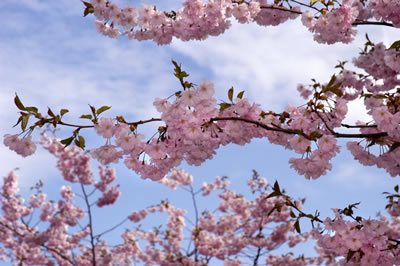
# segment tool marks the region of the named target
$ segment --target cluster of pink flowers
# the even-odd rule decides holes
[[[46,196],[41,191],[31,196],[28,204],[24,204],[24,200],[18,194],[17,176],[12,171],[4,180],[0,200],[4,214],[0,217],[1,235],[0,242],[7,244],[4,248],[13,260],[31,264],[45,263],[49,265],[59,264],[88,265],[96,264],[107,265],[128,264],[132,262],[152,264],[171,265],[184,262],[188,265],[205,265],[212,258],[224,261],[225,265],[240,265],[244,261],[237,256],[250,253],[253,248],[268,251],[274,250],[284,244],[293,247],[308,239],[308,235],[294,234],[293,220],[290,208],[285,205],[285,197],[269,197],[269,185],[265,178],[253,177],[248,186],[256,193],[254,200],[249,200],[229,189],[226,180],[217,177],[213,183],[203,186],[203,196],[210,195],[209,186],[219,190],[219,215],[205,211],[191,229],[191,241],[194,245],[193,251],[185,251],[184,229],[186,228],[186,212],[165,201],[155,206],[132,212],[127,218],[135,223],[143,222],[149,214],[164,213],[168,215],[165,226],[143,231],[139,225],[135,230],[128,229],[121,235],[123,242],[113,247],[108,246],[106,242],[98,238],[91,244],[86,240],[93,234],[93,220],[87,221],[88,225],[71,235],[69,227],[73,228],[85,217],[83,209],[77,206],[74,200],[75,196],[70,187],[64,186],[60,190],[61,199],[56,203],[46,200]],[[101,191],[116,178],[113,170],[100,168],[100,181],[93,185]],[[49,226],[41,229],[32,226],[23,219],[32,213],[36,209],[40,210],[39,220]],[[181,171],[173,171],[171,179],[177,180],[184,186],[191,186],[191,176]],[[294,261],[305,263],[318,261],[314,258],[297,257]],[[280,259],[274,255],[264,258],[268,261],[287,260],[286,256]],[[78,159],[81,153],[77,152],[70,155]],[[301,210],[301,202],[295,203]],[[273,229],[269,228],[272,224],[277,226]],[[54,146],[55,141],[47,145]],[[256,256],[258,261],[263,256]],[[279,204],[281,209],[275,209]]]
[[[339,6],[321,10],[318,17],[310,11],[315,11],[310,5],[304,12],[305,4],[301,5],[295,1],[288,1],[287,7],[283,6],[284,1],[280,1],[254,0],[241,2],[229,0],[216,0],[205,2],[201,0],[187,0],[183,2],[183,7],[170,13],[159,11],[155,7],[145,4],[137,8],[128,4],[122,9],[118,4],[105,0],[90,0],[94,13],[97,19],[95,24],[98,31],[112,38],[117,38],[121,33],[118,25],[123,26],[122,34],[127,35],[129,39],[144,40],[152,40],[159,44],[168,44],[175,37],[185,41],[194,39],[199,40],[224,33],[231,25],[229,18],[234,17],[241,23],[248,23],[254,21],[260,25],[266,26],[270,25],[276,26],[301,14],[303,23],[311,32],[315,33],[314,38],[317,42],[331,44],[337,42],[347,43],[352,41],[356,32],[352,27],[355,22],[362,22],[374,17],[378,20],[392,22],[395,27],[400,26],[400,6],[396,1],[384,0],[372,0],[367,4],[358,0],[345,0]]]
[[[72,235],[68,233],[68,226],[77,226],[77,220],[84,218],[84,213],[82,209],[75,206],[72,199],[74,195],[69,188],[63,187],[61,190],[61,194],[64,200],[60,199],[57,203],[50,201],[46,201],[46,195],[41,192],[31,195],[27,205],[18,193],[18,178],[15,172],[11,172],[4,180],[0,201],[3,213],[0,217],[0,226],[2,227],[0,241],[4,246],[2,249],[4,255],[8,253],[7,257],[19,262],[32,265],[38,264],[55,265],[55,263],[62,265],[69,263],[64,259],[70,257],[72,250],[78,247],[78,243],[88,235],[87,230],[83,229]],[[45,229],[40,230],[38,226],[30,226],[31,216],[36,209],[40,212],[39,216],[41,223],[46,223]]]
[[[359,8],[363,7],[360,5],[352,5],[358,1],[349,0],[347,1],[343,1],[343,4],[339,7],[333,9],[325,14],[323,14],[316,19],[315,19],[313,14],[309,11],[303,13],[302,18],[303,23],[310,31],[314,33],[314,40],[320,43],[324,43],[331,44],[335,43],[339,41],[344,43],[348,43],[352,41],[357,32],[352,27],[353,22],[356,20],[359,14]]]
[[[349,102],[363,96],[369,114],[373,117],[375,124],[369,125],[358,123],[360,133],[364,135],[386,133],[386,137],[375,144],[390,147],[399,141],[400,118],[397,106],[390,106],[393,101],[398,104],[392,89],[400,84],[395,67],[389,67],[386,63],[389,57],[397,58],[397,54],[385,49],[384,44],[377,44],[354,60],[355,64],[369,73],[370,77],[359,76],[356,72],[343,69],[330,84],[322,84],[320,91],[299,85],[298,90],[304,98],[311,98],[306,106],[298,107],[289,105],[281,115],[270,112],[264,112],[258,104],[250,104],[248,99],[242,97],[234,99],[222,109],[214,97],[214,86],[212,82],[203,79],[197,87],[192,87],[176,93],[176,99],[156,99],[153,104],[161,114],[161,119],[166,125],[159,128],[159,136],[148,140],[126,123],[118,122],[110,118],[100,118],[95,126],[96,133],[106,139],[106,144],[90,151],[92,157],[104,164],[116,163],[122,158],[127,167],[133,170],[143,178],[149,178],[155,181],[161,181],[172,188],[181,183],[187,184],[186,175],[174,173],[170,178],[165,178],[169,171],[179,165],[183,160],[192,165],[199,165],[212,157],[220,146],[232,143],[243,145],[249,142],[253,138],[267,138],[271,143],[278,144],[301,154],[301,158],[290,158],[290,166],[306,177],[315,179],[323,175],[332,168],[330,161],[340,151],[336,139],[340,134],[333,131],[337,128],[342,128],[342,122],[346,116]],[[350,141],[348,147],[358,161],[367,165],[376,165],[385,169],[394,177],[400,173],[398,157],[399,149],[392,149],[377,156],[369,154],[368,150]],[[84,172],[89,159],[89,155],[83,155],[80,160],[81,168],[75,169],[88,185],[92,178]],[[64,164],[70,160],[65,153],[59,163]],[[68,181],[68,169],[61,165],[64,176]],[[7,135],[4,142],[10,142],[11,137]],[[106,195],[117,197],[116,193],[110,192]],[[283,114],[285,119],[280,119]]]
[[[385,21],[390,20],[396,27],[400,27],[400,4],[398,1],[386,0],[370,0],[368,8],[369,7],[370,8],[373,14],[376,19]]]
[[[400,263],[400,248],[396,242],[400,237],[400,221],[399,217],[392,217],[392,221],[387,220],[386,217],[380,217],[380,219],[370,219],[360,222],[344,220],[339,214],[333,221],[329,217],[324,221],[325,233],[320,233],[318,229],[314,229],[313,236],[317,241],[316,251],[319,253],[320,257],[325,263],[330,264],[336,261],[340,265],[396,265]]]
[[[165,201],[155,206],[133,212],[126,218],[135,223],[144,222],[149,214],[164,213],[168,215],[165,226],[157,229],[144,230],[137,226],[135,230],[128,229],[121,235],[123,243],[112,247],[98,237],[91,245],[87,239],[94,235],[92,219],[86,220],[89,224],[71,234],[69,227],[74,228],[86,218],[85,211],[74,201],[75,195],[70,186],[63,186],[60,191],[61,199],[56,202],[46,199],[46,195],[39,190],[29,198],[27,205],[18,194],[17,176],[12,171],[4,180],[0,197],[0,201],[3,214],[0,218],[1,233],[0,242],[6,244],[1,251],[7,252],[9,258],[31,264],[66,264],[91,265],[95,262],[101,265],[129,264],[133,261],[151,264],[174,265],[178,262],[190,265],[204,265],[212,258],[223,261],[225,265],[240,265],[245,262],[239,257],[245,253],[247,257],[255,250],[253,258],[264,259],[266,263],[280,265],[305,265],[326,263],[376,265],[376,264],[391,265],[399,263],[400,248],[397,242],[400,237],[399,202],[394,201],[389,211],[392,216],[391,220],[381,217],[376,220],[365,220],[361,222],[352,222],[344,220],[337,211],[335,219],[326,219],[323,223],[324,229],[323,233],[316,229],[310,233],[296,234],[296,217],[291,206],[296,206],[296,211],[300,212],[302,208],[302,201],[293,201],[292,205],[288,205],[288,195],[274,196],[268,191],[271,186],[265,178],[256,175],[247,183],[254,196],[254,199],[247,199],[229,188],[229,182],[226,177],[222,178],[217,177],[210,184],[204,183],[201,191],[203,198],[218,190],[219,203],[217,213],[204,211],[190,230],[190,241],[194,244],[193,251],[184,251],[185,242],[184,231],[186,227],[186,212]],[[116,179],[115,170],[99,166],[99,181],[95,182],[86,158],[86,154],[76,148],[64,148],[62,144],[43,135],[42,145],[60,160],[58,166],[66,181],[96,188],[102,195],[96,202],[98,207],[114,204],[120,195],[116,186],[109,186]],[[284,244],[293,249],[297,244],[307,241],[311,237],[318,241],[316,247],[319,257],[296,257],[290,254],[280,256],[271,254],[265,257],[259,257],[255,253],[271,252]],[[194,177],[181,170],[172,170],[171,175],[163,178],[159,181],[174,189],[177,185],[190,186]],[[319,152],[330,153],[336,149],[336,140],[331,136],[323,136],[317,143]],[[47,226],[36,227],[31,226],[27,219],[35,210],[39,210],[39,220]],[[303,151],[301,138],[296,138],[291,145],[297,151]],[[238,112],[245,110],[245,102],[236,108]],[[189,97],[178,101],[190,101]],[[94,208],[90,203],[86,208]],[[196,107],[195,100],[192,107]]]
[[[19,137],[16,133],[16,135],[5,134],[3,142],[5,146],[9,147],[9,149],[14,151],[18,154],[24,157],[26,157],[33,154],[36,150],[36,144],[32,141],[32,137],[28,136],[23,138],[19,138]]]
[[[242,95],[238,98],[231,97],[231,103],[218,104],[214,96],[214,85],[210,81],[202,80],[199,85],[177,92],[175,98],[161,99],[156,97],[154,105],[161,114],[161,119],[166,125],[159,128],[158,137],[154,136],[150,140],[146,140],[144,135],[138,133],[137,127],[109,118],[100,118],[94,126],[96,133],[106,139],[105,145],[90,150],[90,155],[103,164],[117,163],[120,159],[124,160],[125,165],[137,173],[143,178],[149,178],[154,181],[161,181],[172,188],[180,184],[186,184],[191,180],[186,175],[175,172],[170,178],[166,178],[169,171],[180,165],[183,160],[192,165],[200,165],[206,160],[211,159],[220,146],[232,143],[242,145],[249,143],[252,138],[266,138],[272,143],[281,145],[300,154],[302,158],[293,158],[289,160],[290,166],[309,179],[319,178],[332,168],[330,161],[339,151],[336,138],[344,135],[334,130],[342,128],[342,123],[346,116],[349,102],[362,97],[368,112],[373,118],[373,123],[357,123],[354,127],[358,128],[361,135],[364,134],[365,148],[354,142],[348,142],[347,147],[357,160],[366,165],[374,165],[386,169],[393,177],[400,174],[399,151],[396,146],[400,141],[400,104],[395,89],[400,83],[398,76],[398,52],[394,49],[388,49],[381,43],[375,45],[370,43],[369,48],[353,60],[355,65],[365,70],[370,76],[359,75],[355,72],[344,69],[328,83],[318,84],[319,90],[313,85],[309,89],[302,85],[297,88],[304,98],[310,98],[306,106],[296,107],[290,104],[282,114],[262,111],[260,104],[252,103]],[[58,167],[67,181],[76,182],[78,177],[81,183],[92,184],[93,180],[87,169],[90,157],[88,154],[81,154],[77,163],[73,162],[75,150],[64,151],[63,145],[55,143],[44,147],[59,158]],[[36,148],[30,137],[21,139],[14,135],[5,135],[4,143],[12,149],[25,156],[32,153]],[[381,149],[378,155],[372,154],[369,149],[371,141],[368,136],[372,134],[383,134],[380,139],[371,144],[388,147],[386,151]],[[108,200],[103,202],[112,202],[112,198],[118,198],[117,188],[113,188],[106,193]],[[70,169],[71,163],[80,167]]]

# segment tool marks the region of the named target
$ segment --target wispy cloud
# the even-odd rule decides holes
[[[0,43],[0,79],[0,102],[3,111],[0,115],[1,122],[0,137],[7,133],[17,133],[19,129],[10,128],[18,119],[17,109],[14,105],[13,98],[17,92],[26,106],[37,106],[44,114],[50,106],[56,113],[61,108],[71,109],[71,113],[65,119],[76,122],[82,113],[89,113],[88,103],[96,106],[111,105],[112,109],[108,112],[108,116],[123,115],[129,120],[144,119],[159,115],[151,104],[156,96],[165,97],[172,93],[178,84],[172,74],[170,47],[158,47],[154,44],[109,39],[97,33],[93,25],[93,18],[82,18],[82,2],[78,1],[7,1],[0,4],[0,14],[6,22],[1,28],[0,32],[6,41]],[[0,171],[3,174],[16,167],[35,169],[35,164],[14,154],[5,147],[0,144],[0,158],[6,160],[8,164],[1,164]],[[37,162],[46,162],[44,155],[39,151],[34,157]],[[37,173],[49,170],[42,167]]]

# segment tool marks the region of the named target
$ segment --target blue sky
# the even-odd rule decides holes
[[[0,135],[19,132],[11,127],[18,117],[12,100],[16,92],[26,105],[34,105],[44,111],[48,106],[55,110],[66,108],[70,110],[69,121],[78,121],[77,117],[90,111],[87,104],[98,106],[111,105],[112,109],[104,113],[111,117],[122,114],[128,120],[133,121],[158,116],[152,104],[154,97],[167,97],[179,89],[179,82],[173,77],[171,59],[177,60],[190,75],[190,80],[198,84],[202,78],[214,81],[217,99],[226,100],[226,92],[232,85],[237,91],[244,90],[251,102],[256,101],[268,110],[282,111],[288,103],[299,105],[303,102],[297,94],[296,87],[298,83],[309,83],[311,78],[326,82],[332,74],[338,60],[351,60],[358,52],[364,41],[364,32],[368,31],[371,40],[376,42],[383,41],[388,44],[395,40],[394,30],[367,26],[360,27],[357,39],[350,45],[321,45],[312,41],[312,35],[301,24],[299,19],[277,27],[260,27],[256,25],[240,25],[235,23],[226,34],[203,41],[183,42],[174,40],[170,46],[158,46],[154,43],[130,41],[125,38],[109,39],[95,32],[93,16],[83,17],[83,4],[77,0],[1,0],[0,13],[2,20],[0,50],[0,101],[2,108],[0,115]],[[318,180],[306,180],[289,167],[287,162],[294,153],[270,144],[265,140],[256,140],[245,147],[233,145],[219,149],[214,160],[208,161],[199,167],[181,166],[195,176],[195,186],[199,187],[203,181],[210,181],[216,176],[229,176],[236,191],[242,191],[254,168],[271,182],[276,179],[293,197],[307,197],[305,209],[311,213],[317,208],[324,217],[332,214],[329,208],[336,207],[341,208],[355,202],[362,201],[358,214],[367,217],[373,217],[386,203],[382,191],[391,191],[396,182],[383,170],[370,167],[364,167],[353,161],[343,142],[341,152],[333,161],[333,170]],[[117,212],[107,209],[107,216],[111,211],[117,219],[122,218],[133,210],[148,206],[168,197],[177,206],[191,208],[188,195],[180,191],[170,191],[149,181],[145,181],[121,165],[116,165],[122,192],[121,205]],[[55,160],[41,149],[32,157],[23,159],[0,144],[0,172],[3,176],[18,166],[23,195],[41,177],[52,197],[64,182],[55,168]],[[350,123],[364,117],[362,105],[355,102],[347,118]],[[104,141],[88,131],[89,146],[102,145]],[[169,10],[178,6],[179,1],[172,1],[169,7],[163,0],[160,6]],[[212,208],[212,200],[201,203],[207,210]],[[67,137],[70,131],[64,129],[58,133],[60,137]],[[144,133],[151,134],[155,126],[143,128]],[[97,217],[104,217],[105,211],[100,211]],[[311,249],[301,251],[311,254]],[[99,229],[106,224],[98,223]]]

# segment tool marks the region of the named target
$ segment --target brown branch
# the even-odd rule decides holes
[[[303,14],[303,12],[294,10],[293,9],[289,9],[284,7],[274,6],[260,6],[261,9],[271,9],[283,11],[297,14]]]
[[[342,124],[340,125],[346,128],[377,128],[377,125],[354,125]]]
[[[128,125],[133,125],[135,126],[147,123],[158,121],[162,121],[161,118],[150,118],[152,119],[145,120],[141,120],[134,122],[124,122]],[[85,128],[92,128],[95,126],[93,125],[80,125],[72,124],[61,121],[59,121],[58,124],[66,126],[80,128],[78,129]]]
[[[354,26],[361,25],[377,25],[384,26],[393,27],[395,26],[391,23],[385,22],[386,21],[381,22],[377,21],[361,21],[357,20],[351,24]]]
[[[96,266],[96,260],[95,247],[93,229],[93,225],[92,218],[91,209],[89,201],[85,188],[83,184],[81,184],[82,194],[83,192],[85,202],[87,207],[89,222],[90,236],[91,250],[93,258],[92,265],[95,266]]]
[[[353,25],[351,26],[365,25],[377,25],[384,26],[393,27],[395,26],[391,23],[390,23],[383,21],[368,21],[357,20],[351,24]],[[291,9],[283,7],[275,6],[260,6],[261,9],[271,9],[298,14],[300,15],[304,13],[302,11],[298,11]],[[306,4],[301,4],[302,5],[307,7],[309,8],[316,9],[318,12],[319,10]],[[299,2],[291,0],[294,2],[300,5],[300,4]],[[316,16],[314,18],[318,19],[320,17]]]
[[[67,123],[60,121],[59,120],[58,124],[66,126],[74,127],[79,128],[92,128],[95,126],[93,125],[78,125]]]
[[[146,120],[142,120],[135,122],[128,122],[125,124],[136,126],[141,124],[150,123],[148,122],[162,121],[161,118],[153,118]]]
[[[248,119],[240,117],[218,117],[210,119],[210,122],[219,121],[240,121],[256,125],[267,130],[272,131],[280,132],[290,134],[296,135],[300,135],[308,139],[310,139],[310,137],[304,133],[302,134],[297,130],[280,128],[278,127],[272,127],[262,123],[261,122]],[[387,132],[382,132],[366,134],[356,134],[338,133],[334,131],[333,131],[332,135],[337,138],[377,138],[384,137],[388,136]]]
[[[65,255],[64,255],[57,250],[53,248],[49,247],[44,244],[39,244],[48,251],[50,251],[54,253],[62,258],[68,262],[72,265],[76,265],[74,262]],[[17,229],[12,228],[6,224],[5,224],[2,222],[0,222],[0,226],[1,225],[11,231],[19,237],[24,239],[25,235],[23,235],[16,230]],[[53,253],[52,256],[54,257]]]
[[[300,133],[296,130],[280,128],[281,127],[272,127],[262,123],[261,122],[248,119],[240,117],[218,117],[210,119],[210,122],[219,121],[240,121],[256,125],[267,130],[272,131],[280,132],[290,134],[294,134],[301,135],[309,139],[309,138],[310,137],[305,134],[298,134]]]

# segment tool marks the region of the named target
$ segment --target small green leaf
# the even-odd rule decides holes
[[[324,0],[311,0],[310,2],[310,6],[314,6],[313,5],[318,2],[322,2]]]
[[[394,188],[395,192],[397,192],[398,194],[399,190],[399,185],[396,185]]]
[[[278,191],[274,191],[270,193],[266,198],[266,199],[274,197],[281,196],[282,194]]]
[[[111,108],[111,106],[103,106],[101,107],[96,111],[97,115],[98,115]]]
[[[322,135],[323,134],[318,133],[320,132],[314,131],[312,133],[311,131],[310,137],[312,140],[316,140],[320,138]]]
[[[295,224],[294,225],[294,226],[296,230],[300,235],[301,232],[300,225],[299,224],[299,220],[296,220]]]
[[[65,148],[66,147],[70,145],[74,139],[74,137],[71,137],[64,139],[60,141],[63,145],[64,143]]]
[[[124,118],[123,116],[117,116],[116,119],[118,122],[123,123],[127,123]]]
[[[277,181],[276,180],[273,187],[274,191],[275,192],[279,192],[280,194],[280,189],[279,185]]]
[[[218,105],[220,105],[220,111],[222,111],[232,106],[232,104],[226,103],[222,103]]]
[[[342,82],[340,82],[332,86],[330,86],[326,89],[329,91],[330,91],[340,97],[344,96],[343,95],[343,93],[339,88],[342,84]]]
[[[85,141],[84,137],[80,136],[79,135],[78,139],[74,139],[76,140],[74,141],[76,146],[80,147],[82,149],[86,148],[85,147]]]
[[[242,99],[245,91],[242,91],[237,94],[237,98]]]
[[[296,217],[295,213],[291,210],[290,212],[290,216],[293,218],[297,218]]]
[[[55,116],[55,115],[50,108],[48,108],[48,112],[47,112],[49,116],[50,116],[54,118]]]
[[[387,96],[380,94],[372,96],[377,99],[386,99],[387,97]]]
[[[232,86],[228,91],[228,98],[232,103],[233,101],[233,94],[234,90]]]
[[[186,71],[181,71],[178,75],[178,78],[182,79],[189,76],[190,75],[185,72]]]
[[[175,62],[177,61],[171,60],[175,67],[175,69],[180,69],[180,66]]]
[[[29,117],[29,115],[25,114],[27,115],[22,115],[22,121],[21,125],[22,131],[25,131],[26,128],[28,123]]]
[[[22,120],[23,116],[22,114],[18,119],[17,122],[13,127],[17,126]]]
[[[30,107],[25,107],[25,110],[28,111],[36,113],[38,112],[38,108],[32,106]]]
[[[390,147],[389,152],[391,152],[395,150],[396,148],[400,147],[400,142],[397,142],[393,143]]]
[[[84,1],[81,2],[85,5],[85,7],[89,8],[87,7],[93,7],[91,3]]]
[[[18,109],[23,110],[25,110],[25,107],[24,106],[17,95],[16,95],[14,99],[14,101]]]
[[[347,256],[346,257],[346,261],[349,262],[356,252],[352,250],[349,250]]]
[[[61,116],[62,116],[70,111],[67,109],[61,109],[60,112]]]
[[[88,115],[81,115],[80,118],[85,119],[92,119],[92,115],[90,114],[86,114]]]
[[[397,41],[396,41],[388,48],[389,50],[392,49],[397,49],[395,50],[400,49],[400,40],[399,40]]]
[[[84,9],[84,12],[83,16],[85,17],[90,14],[93,13],[94,13],[94,8],[92,7],[88,7]]]
[[[96,113],[96,108],[93,106],[89,105],[90,108],[93,115],[97,114]]]
[[[327,87],[329,87],[333,86],[336,80],[336,76],[334,75],[333,75],[328,83]]]

